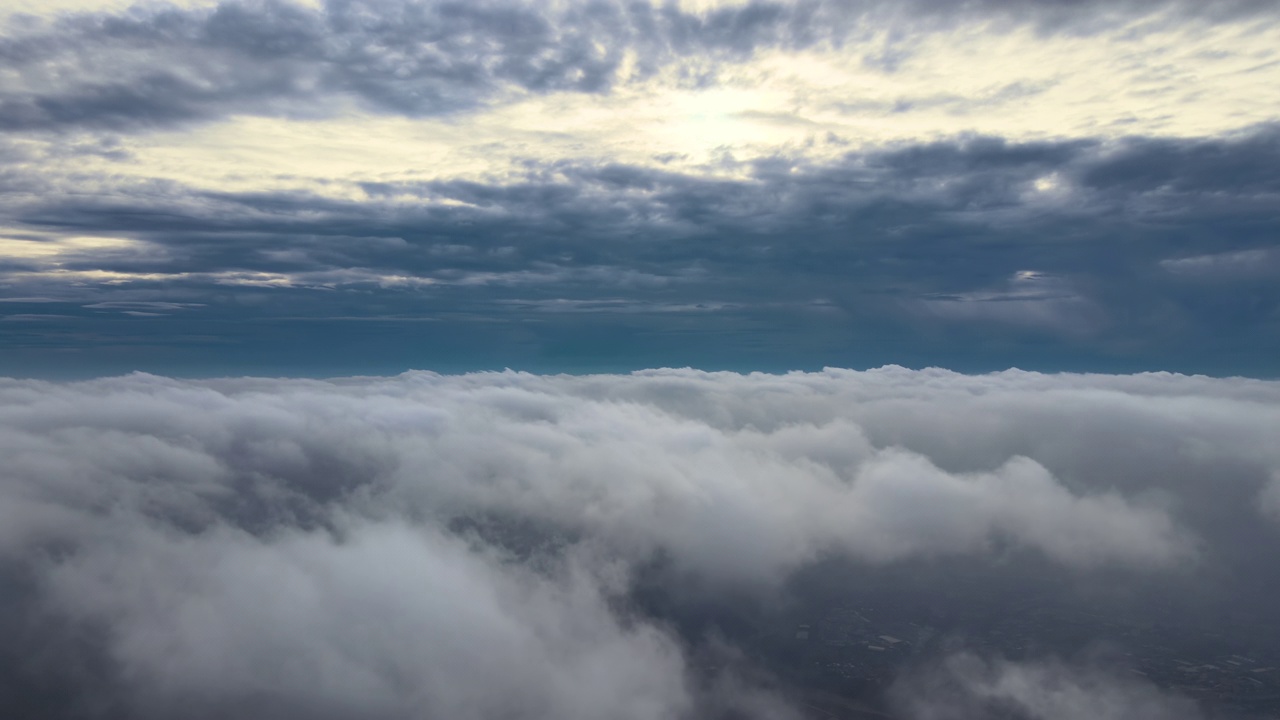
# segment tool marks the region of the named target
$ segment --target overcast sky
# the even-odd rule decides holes
[[[296,0],[183,1],[0,0],[0,716],[76,719],[798,720],[813,716],[785,662],[750,644],[819,620],[849,593],[900,573],[919,594],[959,609],[972,585],[993,614],[1034,585],[1060,603],[1160,611],[1161,633],[1224,631],[1264,658],[1278,652],[1280,498],[1280,5],[1272,0]],[[944,617],[939,638],[896,669],[882,702],[901,720],[980,720],[996,710],[1031,720],[1205,720],[1215,708],[1100,655],[1057,655],[1039,644],[1010,659]],[[1138,642],[1111,620],[1068,630],[1092,649]]]
[[[6,3],[0,49],[0,373],[47,377],[99,375],[140,369],[171,374],[336,374],[510,368],[575,372],[689,365],[733,370],[937,365],[959,369],[1150,370],[1276,376],[1280,337],[1280,14],[1274,2],[1121,2],[997,0],[978,2],[460,2],[369,0],[148,3],[22,0]]]

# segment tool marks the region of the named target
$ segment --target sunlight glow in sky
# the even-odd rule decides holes
[[[734,339],[745,363],[949,362],[954,347],[981,367],[1044,363],[1046,352],[1073,367],[1131,367],[1173,356],[1208,372],[1271,372],[1259,351],[1230,350],[1275,334],[1277,296],[1271,291],[1215,300],[1200,257],[1257,257],[1250,283],[1272,275],[1275,234],[1262,209],[1277,192],[1265,159],[1274,155],[1280,106],[1280,20],[1253,3],[1070,4],[994,0],[970,4],[795,1],[663,4],[493,2],[461,6],[429,0],[332,0],[322,3],[231,0],[184,5],[46,4],[19,7],[8,23],[0,95],[5,165],[0,291],[11,297],[62,297],[70,324],[100,302],[188,302],[180,316],[235,345],[254,344],[234,318],[423,317],[473,324],[475,364],[505,363],[493,347],[521,347],[511,362],[550,362],[582,329],[554,326],[546,307],[592,308],[601,330],[655,348],[643,363],[725,362],[715,352],[675,353],[684,333]],[[161,312],[152,324],[75,334],[110,346],[126,336],[176,350]],[[11,340],[20,367],[67,343],[64,323]],[[695,331],[634,308],[729,307]],[[1220,355],[1190,361],[1209,327],[1228,331]],[[1009,284],[1027,266],[1044,274],[1034,292]],[[442,339],[422,334],[412,345],[439,347]],[[1237,265],[1214,261],[1218,277]],[[396,362],[417,363],[403,346]]]

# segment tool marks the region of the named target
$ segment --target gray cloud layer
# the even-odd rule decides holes
[[[1254,16],[1265,27],[1275,11],[1270,3],[928,2],[755,2],[696,13],[652,3],[334,2],[316,9],[279,2],[232,2],[205,9],[160,8],[13,21],[0,41],[0,126],[13,131],[0,144],[0,232],[17,241],[0,256],[0,320],[5,350],[0,371],[13,374],[86,373],[77,351],[102,351],[94,371],[386,373],[410,367],[611,370],[673,364],[736,369],[937,364],[981,370],[1020,366],[1048,369],[1152,369],[1273,376],[1280,345],[1277,131],[1269,125],[1227,137],[1019,142],[977,136],[882,147],[837,157],[850,138],[814,138],[827,162],[807,158],[813,146],[748,163],[722,158],[730,177],[590,160],[531,160],[501,179],[402,182],[317,178],[328,194],[295,189],[220,191],[113,172],[131,162],[128,134],[248,114],[328,118],[354,109],[410,117],[456,113],[534,93],[601,93],[663,72],[664,82],[709,88],[720,68],[768,49],[830,48],[883,65],[918,39],[972,20],[989,29],[1034,26],[1042,33],[1087,36],[1143,16],[1146,30]],[[132,240],[132,245],[39,248],[78,235]],[[361,346],[378,345],[314,368],[322,345]],[[982,103],[1037,91],[1016,83],[968,98]],[[274,177],[275,188],[299,187],[300,178]],[[74,163],[91,156],[99,172]]]
[[[747,178],[718,180],[634,166],[547,162],[509,180],[359,184],[360,200],[340,200],[299,192],[230,193],[96,177],[53,177],[38,172],[39,162],[13,164],[1,210],[10,225],[61,234],[109,235],[138,241],[130,247],[68,250],[54,258],[12,257],[0,264],[10,317],[59,316],[16,336],[12,346],[58,346],[67,332],[81,348],[87,336],[74,320],[93,318],[96,345],[139,332],[169,343],[175,330],[245,343],[269,342],[240,321],[292,317],[330,321],[328,332],[344,333],[342,320],[494,321],[492,342],[512,347],[553,343],[556,332],[582,335],[564,316],[632,314],[629,332],[691,328],[723,337],[740,331],[771,338],[771,347],[821,348],[820,363],[859,357],[857,348],[895,348],[866,362],[963,362],[995,337],[1008,349],[999,366],[1027,362],[1025,352],[1088,360],[1074,366],[1160,366],[1176,360],[1181,368],[1225,374],[1274,372],[1280,262],[1274,209],[1280,195],[1273,169],[1280,160],[1276,128],[1264,127],[1222,139],[1011,143],[986,137],[858,152],[826,164],[785,157],[740,166]],[[144,313],[183,315],[180,326],[121,324],[123,312]],[[794,367],[815,357],[805,350],[772,366]],[[640,364],[703,361],[669,354]],[[528,359],[510,353],[500,363],[517,364]],[[95,271],[120,274],[95,282]],[[737,356],[759,359],[737,344]]]
[[[78,127],[138,130],[241,114],[308,116],[331,114],[345,97],[376,111],[421,116],[469,110],[513,92],[602,91],[673,65],[692,85],[711,81],[720,62],[742,59],[761,49],[867,45],[867,62],[885,64],[910,51],[910,47],[870,47],[874,29],[889,26],[927,31],[971,19],[1036,24],[1043,32],[1091,33],[1119,20],[1167,10],[1209,21],[1275,10],[1266,2],[1164,3],[1041,2],[998,0],[978,3],[798,2],[755,2],[694,14],[672,5],[604,1],[558,5],[527,2],[432,2],[330,0],[318,9],[269,0],[260,2],[224,2],[213,9],[137,11],[118,15],[72,14],[48,23],[18,23],[0,43],[0,61],[11,70],[0,89],[0,127],[13,130]],[[639,64],[624,65],[626,52],[638,52]]]
[[[72,385],[10,380],[0,383],[0,570],[15,580],[1,598],[14,631],[1,689],[9,701],[55,716],[217,717],[249,711],[256,716],[665,718],[706,715],[718,706],[767,717],[786,703],[731,676],[706,686],[689,668],[684,637],[634,609],[629,599],[635,573],[660,557],[680,576],[721,593],[780,586],[793,571],[832,554],[872,565],[919,558],[1029,553],[1081,577],[1119,567],[1135,583],[1148,576],[1267,575],[1250,548],[1276,530],[1257,501],[1280,462],[1269,434],[1280,422],[1280,388],[1270,382],[1170,376],[1049,376],[1016,372],[976,377],[888,368],[775,376],[656,371],[626,376],[434,375],[319,381],[250,379],[183,382],[141,374]],[[35,678],[55,686],[71,705],[43,701]],[[1047,709],[1034,717],[1077,718]],[[1007,677],[987,689],[1008,692]]]

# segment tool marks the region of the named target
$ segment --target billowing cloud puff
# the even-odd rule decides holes
[[[187,522],[205,528],[226,523],[263,532],[300,523],[329,524],[337,512],[375,518],[410,517],[435,526],[482,515],[530,521],[594,542],[623,557],[640,560],[661,548],[701,573],[772,578],[830,549],[875,562],[915,555],[980,552],[996,539],[1026,545],[1070,566],[1119,562],[1164,565],[1190,556],[1191,540],[1160,507],[1132,501],[1112,487],[1067,487],[1039,462],[1016,451],[983,462],[976,448],[964,471],[950,471],[900,441],[873,443],[863,428],[888,429],[903,398],[879,401],[879,419],[854,404],[865,390],[902,381],[892,373],[864,375],[832,373],[775,377],[685,373],[577,378],[506,374],[451,377],[414,373],[392,380],[179,382],[141,375],[80,385],[52,386],[9,409],[8,455],[29,504],[97,513],[100,502],[123,507],[168,523]],[[18,383],[9,392],[30,394],[33,386]]]
[[[2,599],[27,644],[51,649],[22,663],[60,662],[67,652],[98,658],[90,669],[60,671],[82,702],[67,713],[164,717],[185,706],[212,717],[251,707],[260,716],[665,718],[742,704],[741,693],[760,695],[747,705],[785,712],[786,702],[728,675],[709,686],[691,676],[685,637],[634,607],[633,579],[654,561],[719,592],[778,587],[793,572],[831,555],[869,564],[1014,552],[1042,558],[1061,572],[1185,573],[1222,550],[1223,528],[1195,512],[1200,497],[1255,494],[1280,459],[1260,436],[1280,422],[1280,389],[1275,383],[1176,376],[1052,376],[1015,372],[979,377],[890,367],[875,371],[743,375],[675,370],[578,377],[499,373],[456,376],[414,372],[393,378],[172,380],[143,374],[66,385],[13,379],[0,383],[0,560],[19,582]],[[1232,527],[1262,519],[1248,503]]]
[[[253,717],[437,717],[657,718],[678,715],[688,702],[680,653],[674,641],[648,624],[625,628],[611,614],[597,584],[583,576],[545,578],[427,529],[385,523],[364,525],[340,536],[287,529],[259,538],[224,527],[181,537],[144,525],[124,529],[50,571],[48,589],[57,610],[77,619],[106,624],[111,636],[110,657],[137,712],[162,718],[181,708],[185,717],[224,717],[238,706],[253,708]]]

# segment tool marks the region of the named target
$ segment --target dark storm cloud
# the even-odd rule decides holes
[[[1041,570],[1084,584],[1113,568],[1126,589],[1160,578],[1180,578],[1190,587],[1220,587],[1235,613],[1250,596],[1238,581],[1274,574],[1265,557],[1246,552],[1275,528],[1256,501],[1280,460],[1268,433],[1276,426],[1280,392],[1275,383],[1171,376],[1057,376],[1014,372],[978,377],[887,368],[878,371],[775,375],[667,371],[578,377],[499,373],[450,377],[426,373],[329,381],[238,379],[186,382],[138,374],[82,384],[0,381],[0,569],[7,644],[0,653],[0,702],[37,717],[129,717],[512,718],[796,718],[785,697],[748,672],[707,676],[692,654],[697,639],[647,612],[636,591],[645,569],[661,558],[680,573],[655,591],[678,607],[691,585],[736,602],[783,587],[793,572],[834,555],[866,567],[924,558],[998,558],[1028,552]],[[929,703],[949,700],[953,710],[1010,700],[1048,720],[1073,720],[1089,709],[1132,713],[1164,700],[1146,688],[1055,665],[986,664],[968,659],[930,682],[906,717],[934,719]],[[712,654],[720,667],[734,664],[732,647]]]
[[[372,111],[417,116],[447,114],[501,100],[505,93],[567,91],[598,93],[672,65],[692,85],[714,82],[716,62],[743,60],[760,49],[863,45],[883,23],[927,31],[977,17],[1036,24],[1044,31],[1090,32],[1111,27],[1118,17],[1133,17],[1170,8],[1209,21],[1275,9],[1265,3],[1144,3],[1056,2],[914,3],[756,2],[694,14],[668,4],[593,2],[558,7],[530,2],[428,2],[331,0],[318,10],[275,0],[224,3],[212,9],[135,9],[125,13],[67,15],[48,22],[15,22],[0,43],[0,62],[10,71],[0,89],[0,127],[13,131],[82,128],[133,131],[247,113],[301,117],[333,114],[349,99]],[[904,40],[892,48],[866,49],[868,62],[889,68],[910,49]],[[634,50],[638,61],[623,75],[624,55]]]
[[[228,321],[265,312],[291,317],[442,317],[531,318],[560,307],[606,314],[618,310],[679,308],[715,327],[742,321],[766,330],[808,316],[823,334],[892,337],[892,325],[934,332],[933,341],[962,352],[996,336],[1073,351],[1126,354],[1149,361],[1179,348],[1208,353],[1189,368],[1237,371],[1267,372],[1280,305],[1276,280],[1279,188],[1271,169],[1280,164],[1280,131],[1268,126],[1221,139],[1021,142],[980,137],[854,153],[827,164],[782,156],[742,165],[746,179],[715,179],[650,168],[570,162],[535,163],[505,182],[360,183],[364,199],[341,199],[300,192],[214,193],[168,183],[110,181],[111,192],[38,192],[43,186],[100,188],[105,179],[57,178],[12,171],[6,224],[37,233],[111,235],[139,241],[127,247],[64,249],[53,266],[39,256],[10,257],[4,272],[10,296],[62,297],[105,313],[117,302],[204,303],[191,317],[222,311]],[[58,273],[121,273],[75,285]],[[237,302],[272,287],[273,303]],[[51,311],[14,307],[14,314]]]

